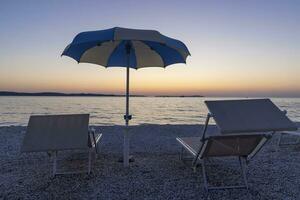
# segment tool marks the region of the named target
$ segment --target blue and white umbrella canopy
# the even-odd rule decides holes
[[[190,55],[189,51],[183,42],[168,37],[163,35],[157,31],[151,30],[142,30],[116,27],[110,29],[95,31],[91,31],[79,33],[74,39],[71,44],[67,46],[62,54],[70,57],[74,59],[79,63],[91,63],[100,65],[106,67],[128,67],[136,69],[147,67],[165,67],[172,64],[179,63],[186,63],[187,56]],[[130,48],[129,57],[127,54],[128,47]]]
[[[179,63],[186,63],[186,59],[190,54],[185,44],[178,40],[173,39],[163,35],[157,31],[151,30],[142,30],[116,27],[110,29],[95,31],[84,32],[80,33],[73,39],[72,43],[67,46],[63,52],[62,55],[68,56],[74,59],[79,63],[91,63],[101,65],[105,67],[126,67],[126,113],[124,116],[126,127],[128,127],[131,116],[129,113],[129,68],[137,69],[147,67],[165,67],[172,64]],[[129,166],[129,142],[128,129],[126,129],[124,136],[124,165]]]

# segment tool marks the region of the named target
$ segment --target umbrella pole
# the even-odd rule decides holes
[[[129,165],[129,121],[131,118],[131,116],[129,114],[129,69],[130,49],[131,47],[128,43],[126,46],[127,56],[127,60],[126,77],[126,113],[124,117],[125,119],[125,128],[124,141],[123,157],[124,167],[128,167]]]
[[[123,153],[124,153],[123,157],[124,167],[128,167],[129,165],[129,129],[128,131],[129,127],[128,128],[129,124],[129,67],[127,67],[126,70],[126,109],[125,122],[126,128],[125,126],[124,142]]]

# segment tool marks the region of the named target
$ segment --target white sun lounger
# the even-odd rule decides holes
[[[285,113],[280,110],[268,99],[248,99],[246,100],[232,100],[210,101],[205,101],[205,103],[208,108],[209,112],[207,116],[205,125],[203,129],[203,133],[201,137],[194,137],[176,138],[178,142],[182,145],[181,158],[182,160],[183,150],[185,150],[191,154],[193,158],[192,167],[196,169],[197,163],[201,162],[205,189],[207,191],[217,189],[244,188],[248,189],[245,163],[246,165],[256,154],[273,134],[278,131],[295,130],[296,126],[286,117]],[[244,185],[225,186],[215,187],[209,185],[205,169],[205,159],[212,157],[226,157],[228,156],[234,156],[239,158],[239,162],[241,167],[244,181]],[[218,135],[210,136],[206,135],[207,128],[211,117],[213,117],[220,132]]]
[[[94,132],[96,130],[89,130],[89,114],[73,114],[71,115],[51,115],[31,116],[29,121],[23,142],[21,148],[21,152],[47,152],[53,155],[53,177],[57,174],[62,174],[79,173],[86,172],[90,173],[91,169],[91,153],[94,149],[96,154],[98,150],[97,145],[101,138],[102,134]],[[57,170],[57,157],[58,151],[63,151],[66,150],[88,150],[88,164],[87,171],[59,172]]]

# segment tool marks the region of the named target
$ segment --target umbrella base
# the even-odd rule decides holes
[[[129,155],[129,163],[136,161],[135,160],[133,156],[134,155]],[[123,162],[123,157],[122,157],[118,159],[118,162]]]

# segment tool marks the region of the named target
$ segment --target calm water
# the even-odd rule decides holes
[[[26,125],[30,115],[39,114],[56,114],[79,113],[90,113],[90,124],[95,125],[111,125],[115,124],[119,125],[123,125],[124,123],[123,117],[125,109],[125,98],[119,97],[0,97],[0,126],[15,125]],[[204,123],[207,110],[204,104],[204,100],[219,99],[229,99],[227,98],[169,98],[147,97],[134,97],[130,99],[130,112],[133,116],[133,118],[130,122],[130,124],[143,124],[147,123],[152,124],[193,124]],[[300,98],[272,98],[273,102],[282,109],[287,110],[290,118],[295,121],[300,121]]]

